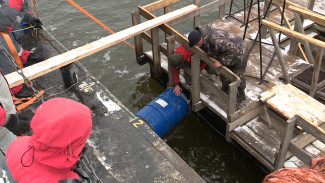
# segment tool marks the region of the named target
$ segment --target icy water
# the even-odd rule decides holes
[[[261,170],[250,158],[230,144],[226,142],[224,138],[209,127],[196,115],[192,113],[164,138],[165,142],[171,146],[198,174],[208,182],[233,183],[257,183],[261,181],[265,175]],[[122,102],[128,108],[135,113],[165,90],[157,81],[150,78],[149,65],[140,66],[136,64],[134,49],[122,42],[80,61],[84,66]],[[83,45],[107,36],[112,34],[82,13],[68,2],[63,0],[38,0],[38,13],[46,29],[69,50]],[[151,0],[76,0],[74,1],[111,29],[116,32],[132,26],[131,16],[131,12],[141,5],[145,5],[154,2]],[[192,30],[193,22],[188,22],[175,26],[176,30],[184,34]],[[215,11],[201,16],[201,23],[205,24],[215,19],[219,13]],[[171,8],[175,9],[190,4],[194,0],[183,0]],[[200,0],[203,5],[212,1]],[[128,40],[133,46],[133,39]],[[162,12],[156,12],[158,16]]]

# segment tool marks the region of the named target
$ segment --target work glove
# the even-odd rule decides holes
[[[39,20],[41,19],[39,19],[35,17],[35,19],[34,17],[32,21],[31,22],[32,26],[34,26],[34,28],[38,28],[42,29],[42,27],[43,23]]]
[[[30,124],[27,118],[22,117],[15,114],[11,114],[8,122],[7,123],[4,127],[5,127],[14,134],[18,136],[20,136],[30,131]]]

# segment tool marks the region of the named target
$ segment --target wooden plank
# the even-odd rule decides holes
[[[299,39],[308,41],[310,43],[314,44],[323,48],[325,48],[325,42],[319,40],[306,35],[295,31],[293,31],[287,28],[281,26],[277,24],[264,19],[263,21],[262,19],[262,24],[266,25],[267,26],[275,29],[279,31],[280,31],[288,36],[291,36]]]
[[[257,134],[262,137],[264,141],[271,145],[273,147],[277,149],[279,149],[281,142],[278,140],[277,133],[274,129],[270,128],[263,123],[264,122],[258,121],[263,119],[261,117],[257,117],[247,123],[246,126],[248,127]]]
[[[238,111],[237,111],[234,113],[230,115],[231,120],[229,121],[232,122],[233,122],[244,116],[251,111],[258,107],[262,105],[263,103],[259,101],[255,102],[254,102],[249,105],[245,106]]]
[[[142,23],[111,35],[77,48],[64,53],[60,55],[55,56],[44,61],[22,69],[26,77],[30,79],[34,79],[40,76],[59,68],[81,59],[118,43],[139,34],[143,32],[151,29],[174,19],[196,10],[198,6],[190,5],[172,12]],[[18,73],[14,72],[13,73],[7,74],[6,77],[9,83],[10,87],[13,87],[23,83],[24,80]]]
[[[193,55],[191,58],[191,75],[192,93],[191,91],[192,99],[192,106],[200,101],[200,66],[200,59],[198,55]],[[198,111],[193,111],[196,112]]]
[[[325,143],[325,130],[324,130],[320,127],[312,123],[310,123],[299,116],[296,116],[297,120],[296,124],[303,128],[303,130],[315,137],[317,139],[324,143]]]
[[[156,10],[170,5],[179,1],[180,0],[161,0],[154,2],[150,4],[143,6],[144,9],[150,12]]]
[[[275,36],[274,30],[271,28],[269,28],[269,30],[273,44],[275,48],[275,50],[278,60],[279,60],[282,71],[283,72],[286,83],[290,83],[290,79],[287,69],[286,70],[285,65],[281,50],[280,51],[280,47],[277,40]]]
[[[275,159],[274,157],[274,153],[273,155],[270,150],[273,147],[270,147],[266,146],[266,143],[260,142],[258,138],[255,138],[253,133],[250,133],[246,130],[249,128],[237,127],[238,128],[234,129],[233,133],[237,134],[240,138],[244,140],[244,142],[260,155],[262,158],[266,159],[269,163],[273,164]]]
[[[297,145],[291,142],[290,141],[289,150],[292,154],[298,158],[303,162],[308,165],[310,162],[314,157],[312,156],[304,150],[302,149]]]
[[[275,169],[279,169],[283,167],[289,147],[290,142],[293,134],[293,131],[297,120],[295,117],[288,120],[283,133],[280,147],[279,152],[276,159],[275,164]]]
[[[323,15],[308,9],[300,7],[296,7],[296,6],[289,5],[287,9],[298,13],[304,17],[305,18],[311,20],[316,23],[320,25],[325,26],[325,16]]]
[[[274,168],[273,163],[271,163],[267,160],[254,150],[251,146],[247,144],[246,140],[241,139],[236,133],[231,133],[232,138],[237,142],[253,156],[260,162],[270,170],[274,170]]]
[[[241,118],[237,119],[237,120],[230,123],[228,123],[229,127],[229,129],[228,127],[229,132],[233,130],[237,127],[242,125],[257,117],[257,116],[263,112],[263,105],[261,105],[257,106],[257,107],[250,110],[248,112],[241,116]]]

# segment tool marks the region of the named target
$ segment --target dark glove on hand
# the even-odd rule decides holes
[[[18,115],[14,114],[11,114],[8,123],[3,127],[5,127],[14,134],[18,136],[20,136],[24,134],[30,130],[30,124],[27,120],[19,118]]]
[[[32,26],[34,26],[36,28],[41,28],[42,30],[42,26],[43,24],[38,18],[34,18],[31,22]]]

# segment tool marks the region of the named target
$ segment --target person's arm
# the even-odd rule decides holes
[[[175,86],[174,89],[173,93],[177,96],[180,96],[181,88],[179,85],[179,69],[177,68],[172,67],[173,75],[173,81]]]

